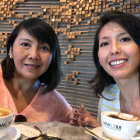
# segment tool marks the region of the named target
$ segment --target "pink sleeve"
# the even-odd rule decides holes
[[[55,120],[63,122],[68,122],[70,121],[70,117],[72,113],[72,108],[71,106],[66,100],[59,92],[55,90],[53,94],[54,94],[55,97],[54,98],[56,99],[52,100],[54,103],[54,108],[55,110],[53,114],[52,119]]]

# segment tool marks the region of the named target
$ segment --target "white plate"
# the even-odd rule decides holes
[[[110,139],[106,137],[103,131],[102,127],[95,127],[97,128],[90,129],[86,128],[85,132],[91,135],[97,139],[98,140],[110,140]],[[87,130],[87,131],[86,132],[86,130]]]
[[[15,140],[19,139],[21,135],[19,131],[20,130],[18,130],[15,128],[11,126],[10,127],[8,130],[8,131],[7,135],[3,138],[1,139],[4,140]]]
[[[95,127],[97,128],[90,129],[86,128],[88,131],[85,132],[100,140],[112,140],[108,138],[107,138],[104,133],[103,130],[103,128],[101,127]],[[130,140],[140,140],[140,133],[138,133]],[[91,132],[91,133],[90,134],[90,132]]]

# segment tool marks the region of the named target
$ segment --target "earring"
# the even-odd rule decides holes
[[[9,54],[10,59],[12,59],[12,56]]]

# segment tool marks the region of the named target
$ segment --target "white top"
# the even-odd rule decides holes
[[[110,85],[104,89],[104,92],[103,90],[102,94],[105,98],[101,97],[99,101],[98,108],[98,119],[100,122],[100,116],[102,111],[113,111],[120,112],[120,90],[117,84],[114,84]],[[105,99],[106,97],[108,99]]]

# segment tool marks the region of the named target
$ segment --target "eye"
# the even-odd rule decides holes
[[[124,42],[129,41],[132,39],[128,37],[123,37],[120,41]]]
[[[50,51],[50,48],[48,46],[44,45],[42,45],[41,47],[40,45],[40,50],[44,52]]]
[[[98,46],[103,47],[104,47],[108,45],[110,44],[107,42],[103,42]]]
[[[30,47],[30,44],[28,43],[21,43],[21,46],[24,47]]]

